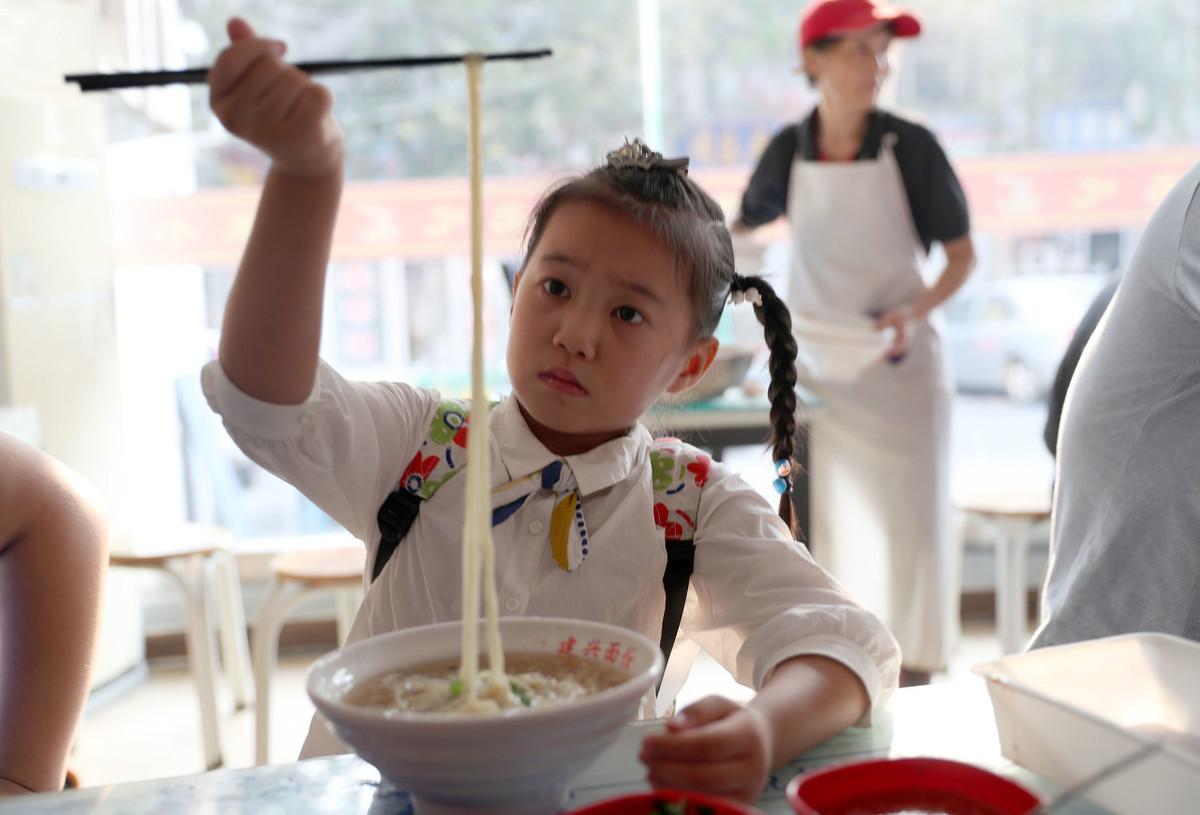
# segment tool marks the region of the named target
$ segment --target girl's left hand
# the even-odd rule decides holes
[[[911,335],[911,325],[916,318],[911,307],[901,306],[883,312],[876,317],[875,328],[881,331],[891,327],[895,331],[893,341],[885,356],[892,360],[897,360],[905,354],[909,346]]]
[[[752,803],[758,799],[767,783],[772,762],[770,726],[765,716],[755,709],[718,696],[709,696],[688,707],[666,722],[666,731],[649,735],[644,739],[639,757],[648,768],[648,779],[653,786],[690,789]]]

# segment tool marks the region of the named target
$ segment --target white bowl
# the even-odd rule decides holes
[[[392,784],[410,793],[421,815],[461,815],[486,812],[507,815],[548,815],[559,811],[571,779],[615,741],[622,726],[636,717],[641,699],[662,672],[663,658],[657,643],[629,629],[591,621],[551,618],[502,618],[501,631],[506,653],[556,653],[573,639],[574,654],[610,662],[629,675],[621,684],[574,702],[551,707],[478,716],[383,711],[348,704],[342,700],[352,686],[377,674],[460,656],[461,622],[438,624],[391,632],[358,642],[320,658],[308,672],[307,690],[317,708],[326,716],[339,737]],[[592,642],[600,644],[596,657],[587,648]]]
[[[798,344],[797,366],[808,378],[823,382],[846,383],[856,381],[867,368],[882,361],[893,340],[894,330],[877,330],[870,319],[846,316],[823,317],[802,314],[793,316],[793,332]]]
[[[992,702],[1003,754],[1013,761],[1064,786],[1075,785],[1150,744],[1157,749],[1084,792],[1087,798],[1118,815],[1168,815],[1196,811],[1200,797],[1200,652],[1200,643],[1167,634],[1144,633],[1117,636],[1038,649],[976,666],[974,670],[985,677]]]

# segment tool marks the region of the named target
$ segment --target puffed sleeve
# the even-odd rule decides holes
[[[757,164],[742,198],[739,219],[748,226],[755,227],[767,224],[786,213],[787,209],[791,168],[795,157],[798,136],[796,125],[790,125],[775,135],[765,149]]]
[[[738,681],[757,689],[780,662],[801,655],[820,655],[838,661],[859,676],[875,708],[897,687],[901,652],[893,636],[878,618],[858,605],[840,585],[812,559],[806,548],[794,541],[773,508],[739,476],[714,463],[709,480],[701,492],[692,589],[696,600],[690,604],[680,629],[718,660]]]
[[[264,402],[247,395],[228,379],[218,360],[205,366],[201,374],[203,391],[212,410],[220,415],[232,439],[250,459],[292,485],[361,541],[377,539],[376,520],[377,510],[424,439],[438,404],[438,393],[398,383],[349,382],[323,362],[319,366],[313,390],[303,404],[283,405]]]

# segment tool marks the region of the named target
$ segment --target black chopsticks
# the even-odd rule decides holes
[[[64,76],[65,81],[77,83],[83,92],[168,85],[182,83],[206,83],[209,67],[192,69],[122,73],[77,74]],[[366,70],[388,68],[409,68],[442,65],[463,62],[468,54],[453,55],[304,62],[294,63],[295,67],[310,74]],[[487,61],[536,59],[551,56],[553,50],[546,48],[535,50],[486,53],[481,56]]]

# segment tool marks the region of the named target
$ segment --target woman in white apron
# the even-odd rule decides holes
[[[930,313],[961,286],[974,262],[965,197],[944,154],[929,130],[875,108],[877,92],[888,70],[887,51],[893,37],[917,35],[921,26],[912,14],[868,0],[822,0],[805,11],[799,34],[804,70],[821,96],[815,109],[799,124],[786,127],[768,145],[746,191],[735,230],[749,230],[787,213],[792,228],[794,261],[788,296],[795,313],[824,317],[874,317],[877,328],[895,330],[895,340],[888,354],[852,382],[806,381],[823,403],[811,420],[809,441],[811,529],[805,531],[817,559],[890,626],[904,652],[903,684],[926,682],[933,671],[943,668],[957,629],[958,559],[951,533],[948,475],[952,383],[938,333],[929,320]],[[918,262],[934,241],[944,245],[947,266],[932,286],[922,279]]]

